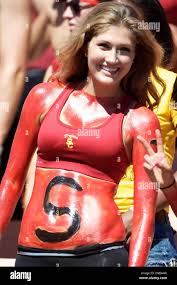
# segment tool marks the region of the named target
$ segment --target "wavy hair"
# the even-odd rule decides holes
[[[157,72],[157,66],[161,66],[162,59],[164,54],[163,49],[158,43],[150,31],[141,29],[141,24],[144,19],[140,11],[132,5],[121,3],[106,2],[97,5],[86,17],[69,39],[64,48],[59,55],[59,60],[61,64],[61,71],[55,75],[57,78],[65,83],[77,83],[87,79],[88,73],[88,67],[86,53],[88,45],[92,38],[107,30],[112,25],[120,27],[123,26],[129,29],[136,39],[136,48],[134,61],[130,70],[126,76],[121,80],[121,87],[125,93],[129,94],[135,98],[139,103],[152,109],[156,105],[159,103],[160,96],[150,79],[151,74],[162,87],[165,91],[165,84],[159,76]],[[154,100],[154,104],[151,103],[148,97],[148,91]]]
[[[174,46],[173,42],[172,35],[165,12],[162,6],[158,0],[115,0],[115,2],[120,2],[124,3],[133,4],[137,7],[141,9],[141,11],[144,16],[146,22],[151,24],[152,23],[158,23],[160,27],[160,28],[157,32],[156,29],[152,29],[151,31],[154,35],[157,41],[164,49],[163,67],[168,69],[168,67],[171,63],[171,59],[174,52]]]

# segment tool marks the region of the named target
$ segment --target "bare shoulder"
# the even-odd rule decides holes
[[[57,85],[52,82],[44,82],[40,83],[34,86],[29,93],[28,97],[30,96],[31,100],[34,96],[34,98],[39,100],[44,98],[48,96],[53,92],[60,89],[60,85],[57,86]]]
[[[57,85],[51,82],[46,82],[48,83],[41,83],[32,88],[27,97],[23,106],[22,112],[21,114],[20,121],[27,124],[34,125],[38,127],[41,125],[42,119],[56,99],[61,93],[64,87],[64,85]]]
[[[135,118],[137,118],[137,123],[140,124],[143,122],[143,123],[148,124],[152,122],[158,121],[158,119],[155,113],[149,109],[145,107],[140,107],[136,109],[133,109],[132,112],[132,116]]]
[[[28,129],[32,129],[38,131],[41,124],[41,117],[49,108],[56,98],[58,96],[60,96],[60,94],[63,89],[64,88],[58,85],[57,87],[55,84],[48,82],[50,83],[41,83],[32,88],[27,97],[24,103],[21,114],[20,119],[19,126],[19,130],[24,128]]]
[[[157,117],[152,111],[145,107],[141,107],[134,109],[130,109],[128,113],[124,119],[123,128],[123,138],[124,144],[129,161],[131,161],[132,157],[132,153],[134,141],[138,141],[136,139],[138,135],[140,135],[149,140],[150,139],[154,137],[155,131],[156,129],[160,129],[160,125]]]
[[[131,129],[131,133],[134,134],[142,133],[152,129],[157,128],[159,129],[160,127],[159,121],[155,113],[154,113],[149,109],[145,107],[138,107],[140,108],[132,109],[131,109],[127,115],[126,126],[127,124],[127,129]]]
[[[54,102],[58,96],[60,96],[61,93],[64,87],[64,85],[62,84],[56,84],[52,82],[46,82],[38,84],[34,87],[33,87],[28,95],[26,100],[25,103],[26,108],[30,109],[34,114],[38,115],[42,115],[42,114],[47,112],[50,107]]]

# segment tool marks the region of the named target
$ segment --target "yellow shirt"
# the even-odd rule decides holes
[[[165,153],[167,157],[170,164],[172,165],[175,149],[176,130],[177,122],[177,108],[176,103],[172,101],[171,96],[172,98],[173,88],[174,84],[177,77],[177,74],[161,68],[158,68],[158,72],[160,76],[166,84],[166,90],[162,96],[160,102],[158,106],[154,108],[154,112],[158,118],[160,123],[163,140]],[[131,164],[127,170],[125,174],[119,183],[118,190],[114,198],[117,206],[119,207],[120,212],[124,212],[128,210],[133,204],[134,182],[133,166]],[[160,85],[151,78],[152,81],[155,85],[159,93],[161,94],[162,88]],[[153,98],[150,100],[153,101]]]

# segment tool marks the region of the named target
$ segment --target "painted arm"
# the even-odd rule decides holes
[[[133,224],[132,233],[131,237],[130,246],[129,262],[129,266],[145,266],[146,262],[153,238],[154,230],[153,224],[154,224],[155,213],[156,207],[157,189],[156,188],[157,184],[154,179],[153,181],[143,166],[144,162],[144,155],[146,154],[146,150],[144,146],[136,137],[141,134],[148,142],[155,142],[155,130],[160,128],[159,122],[156,116],[149,110],[143,107],[132,111],[130,118],[132,128],[133,144],[133,156],[134,178],[134,201]],[[155,144],[153,148],[156,148]]]
[[[51,91],[53,87],[53,83],[41,83],[33,88],[29,94],[25,102],[17,129],[12,146],[10,155],[7,167],[1,184],[0,191],[0,207],[1,211],[0,218],[0,234],[3,233],[12,215],[18,200],[22,192],[28,167],[33,153],[36,148],[37,142],[37,138],[40,125],[40,116],[44,111],[46,107],[48,101],[48,94],[52,93]]]
[[[1,21],[0,30],[0,56],[1,60],[0,67],[0,102],[1,106],[0,127],[0,144],[3,144],[14,118],[19,100],[23,90],[26,66],[27,54],[29,38],[30,22],[30,4],[28,0],[13,0],[15,1],[8,0],[4,1],[0,0],[0,5],[1,13],[0,17]]]
[[[133,208],[132,206],[129,210],[122,214],[122,216],[123,222],[126,229],[127,238],[131,235],[132,229],[133,210]],[[169,205],[165,196],[162,191],[158,190],[158,192],[156,204],[156,213],[157,213],[162,210]]]
[[[142,143],[146,149],[148,154],[145,155],[144,160],[145,158],[144,166],[148,172],[151,177],[157,181],[159,185],[158,185],[161,190],[165,196],[171,207],[176,216],[177,216],[177,190],[176,175],[174,175],[172,169],[169,165],[165,155],[162,138],[159,130],[156,130],[157,143],[158,149],[157,153],[154,153],[153,149],[152,148],[148,143],[148,142],[141,137],[139,139]]]

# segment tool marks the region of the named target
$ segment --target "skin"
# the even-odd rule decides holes
[[[135,54],[135,41],[131,33],[124,27],[119,28],[119,35],[116,39],[117,33],[117,26],[111,26],[108,31],[97,36],[93,38],[88,47],[88,60],[89,74],[88,78],[91,78],[92,85],[88,83],[87,90],[90,92],[94,92],[94,88],[99,96],[106,97],[108,92],[103,93],[103,88],[99,88],[98,82],[106,87],[109,88],[109,92],[113,97],[117,90],[117,86],[125,75],[129,72],[133,62]]]
[[[160,130],[156,130],[157,146],[157,153],[154,152],[152,148],[145,139],[140,136],[138,138],[143,144],[146,149],[148,154],[147,153],[144,157],[145,161],[144,163],[144,167],[147,171],[151,177],[151,179],[153,179],[158,182],[161,188],[167,188],[165,189],[161,189],[163,193],[167,199],[172,209],[176,216],[177,216],[177,207],[176,203],[177,199],[177,187],[175,178],[177,177],[173,173],[171,167],[170,167],[166,158],[163,146],[163,143],[161,135]],[[172,185],[169,187],[167,186]]]
[[[28,193],[24,195],[25,200],[23,200],[23,206],[25,209],[29,201],[31,195],[27,195],[28,194],[30,193],[31,194],[32,188],[33,183],[31,182],[35,179],[31,179],[31,177],[34,177],[35,173],[35,167],[32,167],[32,165],[30,166],[29,175],[30,179],[28,179],[27,189],[26,193]],[[126,225],[126,231],[128,236],[130,233],[132,228],[132,224],[133,212],[130,208],[130,210],[123,214],[122,216],[124,223],[125,227]],[[72,28],[72,24],[75,23],[75,19],[79,20],[79,17],[76,17],[75,16],[75,15],[71,8],[68,7],[64,16],[66,21],[70,26],[70,23]],[[166,199],[164,194],[160,191],[158,191],[157,206],[157,211],[159,211],[169,204],[168,203]],[[51,71],[49,71],[49,73],[46,77],[46,79],[48,79],[50,74],[51,74]],[[73,16],[74,17],[74,20],[73,21]]]
[[[54,21],[54,15],[53,13],[53,17],[49,16],[49,22],[50,22],[48,30],[49,36],[49,41],[52,45],[56,51],[56,55],[57,55],[57,51],[62,47],[64,46],[65,42],[80,22],[91,10],[95,6],[90,6],[90,5],[86,3],[82,3],[82,5],[80,9],[80,12],[78,13],[74,10],[72,6],[61,3],[60,5],[56,5],[56,11],[60,11],[60,13],[61,21],[60,26],[56,25]],[[53,71],[51,66],[49,66],[45,75],[44,81],[46,82],[51,75]],[[49,8],[47,11],[48,11],[49,14]],[[62,15],[61,13],[62,10]],[[62,42],[61,40],[62,37]]]
[[[171,70],[175,72],[176,72],[176,68],[177,64],[176,62],[177,56],[176,57],[177,43],[177,31],[176,26],[172,25],[174,24],[169,24],[172,33],[174,45],[174,52],[171,59],[169,66],[167,66],[167,69]],[[132,209],[129,209],[128,211],[122,214],[122,216],[127,233],[127,235],[128,237],[131,232],[132,226],[132,219],[133,213]],[[156,212],[158,212],[165,208],[166,206],[167,208],[169,204],[164,194],[160,189],[158,192],[156,207]],[[120,1],[117,0],[116,2],[125,2],[129,3],[133,2],[131,0],[129,1],[126,0]],[[139,6],[138,2],[137,5],[138,6]],[[166,171],[165,167],[164,170],[165,171]]]
[[[169,60],[168,65],[166,61],[164,64],[164,68],[165,68],[174,72],[177,72],[177,30],[176,31],[177,27],[174,24],[170,23],[169,22],[169,26],[171,30],[173,43],[173,49],[174,49],[170,59]],[[153,13],[157,10],[156,9],[155,7],[158,7],[158,6],[157,2],[156,5],[154,2],[156,1],[151,1],[152,6],[154,6],[154,8],[152,8],[152,12],[151,13],[151,8],[148,12],[149,3],[146,4],[147,1],[129,0],[116,0],[115,2],[119,3],[124,2],[122,3],[132,4],[137,6],[137,8],[143,9],[145,14],[149,15],[146,20],[147,21],[150,15],[151,15],[151,19],[150,22],[157,22],[159,21]],[[174,7],[168,7],[166,11],[166,7],[164,7],[165,12],[168,16],[168,9],[171,10],[176,8]],[[161,28],[160,31],[161,34],[165,33],[163,30],[162,26],[164,26],[163,23],[160,23]],[[157,41],[161,38],[161,42],[159,42],[161,45],[163,37],[158,38],[158,36],[156,37]],[[165,6],[168,4],[166,3],[170,3],[170,1],[166,1]],[[159,14],[160,14],[161,14],[161,10],[159,7]],[[152,15],[150,14],[153,14],[154,16],[153,15],[154,20],[152,20]],[[159,16],[159,20],[161,18],[160,15]],[[163,2],[161,4],[163,7]],[[156,35],[158,35],[158,32],[157,33]]]
[[[177,208],[176,204],[177,198],[177,187],[176,182],[170,187],[167,185],[171,185],[175,179],[177,182],[177,175],[173,173],[171,167],[170,167],[164,152],[162,137],[160,131],[161,130],[156,130],[157,152],[154,152],[151,146],[142,136],[137,136],[138,140],[142,143],[148,153],[144,157],[144,161],[143,165],[148,174],[152,180],[158,183],[159,187],[169,187],[165,190],[158,190],[158,196],[156,206],[157,210],[155,211],[157,212],[163,209],[166,205],[166,200],[170,204],[175,214],[177,214]],[[132,229],[133,207],[126,212],[122,216],[123,222],[126,228],[127,238],[131,233]]]
[[[0,144],[3,144],[8,133],[14,118],[18,103],[23,90],[24,81],[28,47],[29,42],[30,14],[30,4],[28,0],[13,0],[15,1],[8,0],[6,1],[0,0],[0,6],[1,14],[0,18],[1,22],[0,29],[0,56],[1,60],[0,67],[0,100],[5,107],[1,107],[0,128]],[[13,42],[13,48],[11,47]],[[18,37],[16,36],[18,33]]]
[[[44,1],[40,0],[32,0],[32,4],[38,15],[32,23],[32,27],[31,31],[29,57],[32,59],[37,58],[50,44],[56,52],[64,43],[65,39],[68,37],[69,33],[68,27],[66,21],[63,21],[62,17],[63,7],[63,3],[58,4],[53,0],[48,0]]]
[[[121,216],[117,212],[117,208],[113,199],[116,184],[105,180],[94,178],[78,172],[61,169],[42,168],[38,166],[36,170],[35,181],[32,197],[23,218],[19,239],[19,244],[30,247],[54,249],[70,249],[78,246],[99,243],[105,243],[124,240],[125,236],[125,230]],[[130,248],[129,266],[144,266],[152,240],[156,198],[156,191],[150,187],[148,191],[139,188],[139,182],[143,180],[150,184],[151,179],[142,167],[146,150],[136,136],[140,135],[150,141],[155,137],[155,129],[160,128],[156,116],[148,109],[141,107],[130,112],[125,117],[123,125],[123,140],[127,157],[132,159],[135,170],[135,205],[133,221],[133,229]],[[9,162],[0,189],[0,205],[2,212],[0,219],[0,233],[4,231],[11,216],[24,184],[26,174],[31,157],[36,148],[38,135],[41,124],[45,124],[45,116],[49,108],[62,91],[64,87],[55,82],[41,84],[33,88],[26,100],[12,147]],[[118,91],[122,75],[128,71],[127,66],[131,65],[133,58],[129,57],[129,64],[120,61],[120,68],[115,75],[100,69],[93,84],[94,75],[90,69],[88,83],[82,81],[82,86],[70,94],[69,98],[63,108],[59,119],[65,124],[70,125],[74,128],[100,126],[108,120],[113,112],[110,108],[113,98],[117,100],[117,93],[109,90],[117,84]],[[118,26],[116,37],[109,37],[112,27],[103,33],[111,48],[105,51],[99,43],[100,52],[99,63],[109,66],[113,64],[110,60],[114,57],[114,66],[122,55],[118,52],[113,56],[120,48],[118,36],[124,29]],[[56,176],[62,176],[73,179],[80,185],[78,189],[73,190],[71,186],[64,184],[60,185],[60,193],[58,183],[53,187],[45,205],[46,188]],[[89,43],[88,54],[88,62],[92,56],[92,67],[97,66],[96,58],[98,54],[93,58],[95,48],[98,44],[94,37]],[[59,209],[61,207],[72,207],[73,211],[69,214],[62,215]],[[125,33],[131,43],[131,49],[134,50],[135,44],[129,34]],[[56,206],[53,213],[49,202]],[[92,94],[87,92],[94,86]],[[100,102],[101,93],[105,94],[101,99],[104,104]],[[76,107],[82,104],[82,110]],[[74,96],[78,91],[81,96]],[[81,218],[79,228],[78,223],[79,217]],[[71,225],[70,235],[67,233]],[[87,116],[89,111],[93,116]],[[137,152],[139,157],[137,161]],[[107,88],[107,96],[105,90]]]
[[[46,23],[49,22],[48,28],[46,33],[51,36],[47,36],[47,44],[50,40],[53,47],[57,50],[61,45],[61,43],[55,43],[56,40],[61,38],[61,36],[63,40],[63,27],[61,30],[61,25],[65,25],[65,33],[66,39],[77,25],[79,21],[83,19],[84,15],[85,17],[94,6],[90,7],[86,4],[82,3],[82,8],[79,14],[75,13],[71,6],[63,6],[61,10],[58,4],[55,9],[52,6],[52,1],[50,0],[44,2],[43,0],[33,0],[33,3],[39,13],[42,14],[42,18],[47,17]],[[22,204],[23,208],[25,209],[30,199],[33,187],[32,188],[35,174],[35,170],[36,154],[35,154],[32,160],[33,161],[30,165],[27,176],[27,180],[25,186],[25,194],[23,195]],[[45,74],[43,82],[47,82],[52,73],[52,66],[49,66]],[[56,19],[61,17],[61,11],[65,7],[63,11],[62,18],[62,24],[56,24]],[[43,32],[42,25],[41,26],[41,35]],[[37,29],[33,27],[35,33]],[[61,34],[62,31],[62,36]],[[39,32],[38,35],[39,37]],[[45,45],[46,47],[46,42]],[[41,22],[42,23],[42,19]]]
[[[76,13],[71,6],[67,5],[65,9],[62,16],[64,20],[66,20],[68,24],[69,31],[72,32],[77,26],[82,19],[92,10],[93,6],[90,6],[86,3],[82,5],[82,9],[81,9],[79,14],[76,14]]]
[[[71,6],[67,5],[63,2],[59,3],[52,0],[48,0],[44,1],[40,0],[32,0],[32,4],[38,13],[38,16],[32,25],[32,30],[30,42],[30,58],[35,58],[40,55],[43,50],[44,50],[50,43],[56,52],[57,52],[59,48],[63,46],[66,40],[70,34],[75,28],[78,22],[91,10],[93,6],[91,7],[86,3],[82,3],[82,7],[80,13],[76,13]]]

